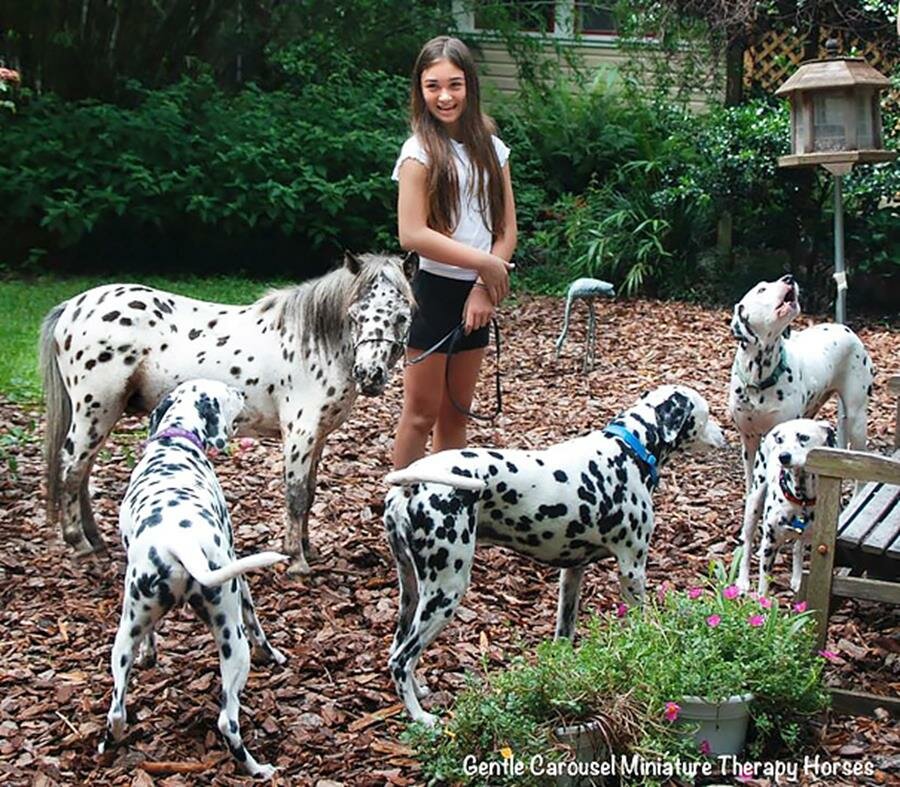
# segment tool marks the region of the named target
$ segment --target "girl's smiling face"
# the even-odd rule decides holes
[[[459,129],[459,122],[466,106],[466,83],[464,71],[449,61],[444,59],[436,62],[422,72],[420,84],[424,101],[429,112],[446,127],[448,133],[453,137],[457,136]]]

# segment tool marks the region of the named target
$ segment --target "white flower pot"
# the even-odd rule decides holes
[[[597,722],[586,723],[560,727],[555,730],[555,737],[560,743],[573,747],[573,760],[578,763],[588,763],[606,761],[611,756]],[[557,787],[595,787],[606,784],[603,778],[583,776],[572,776],[564,775],[556,778],[552,783]]]
[[[679,721],[699,723],[700,727],[694,734],[694,738],[700,746],[705,739],[710,746],[710,754],[715,755],[739,754],[744,746],[749,718],[749,705],[754,695],[749,694],[735,695],[717,703],[712,703],[696,696],[688,696],[683,698],[680,703]]]

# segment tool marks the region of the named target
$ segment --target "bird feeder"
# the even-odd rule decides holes
[[[837,42],[831,38],[825,45],[830,57],[802,63],[797,70],[774,94],[789,98],[791,105],[791,154],[777,158],[780,167],[824,166],[834,177],[835,211],[835,280],[837,285],[836,320],[842,323],[846,320],[845,300],[847,285],[844,263],[844,247],[842,178],[855,164],[893,161],[897,152],[883,149],[880,104],[880,92],[890,85],[890,81],[860,58],[837,57]]]
[[[881,129],[880,91],[889,86],[890,81],[860,58],[831,58],[806,62],[776,91],[776,95],[789,97],[791,104],[791,154],[778,159],[779,166],[791,167],[821,164],[836,174],[846,174],[854,164],[889,161],[897,154],[883,149]]]

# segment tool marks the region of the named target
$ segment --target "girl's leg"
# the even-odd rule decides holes
[[[485,347],[453,354],[450,358],[449,384],[453,399],[459,407],[470,410],[479,373],[485,352]],[[468,417],[454,407],[443,379],[439,390],[444,391],[434,430],[433,448],[435,452],[448,449],[465,447],[467,442],[466,431]]]
[[[428,438],[438,418],[444,386],[446,354],[434,353],[418,364],[406,367],[404,373],[404,394],[403,407],[396,434],[393,455],[394,469],[402,469],[425,455]],[[424,351],[411,348],[408,352],[408,358],[412,360]],[[454,369],[457,360],[454,356]]]

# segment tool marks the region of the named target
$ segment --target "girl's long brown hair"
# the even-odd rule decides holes
[[[422,73],[440,60],[447,60],[464,72],[466,87],[466,106],[460,118],[461,141],[465,146],[473,166],[473,187],[485,225],[495,238],[503,234],[505,227],[505,193],[500,165],[491,137],[496,127],[491,118],[481,112],[479,83],[474,58],[466,45],[458,39],[440,35],[427,42],[421,50],[412,73],[411,94],[411,123],[413,132],[418,135],[429,157],[427,180],[428,200],[428,226],[444,234],[451,234],[459,219],[460,193],[456,167],[449,137],[442,123],[431,114],[426,107],[421,84]]]

